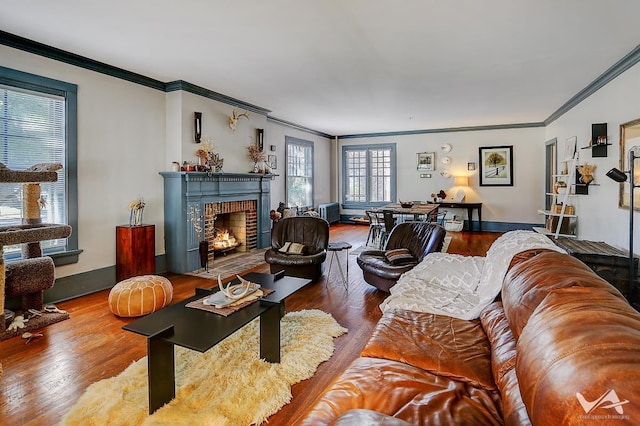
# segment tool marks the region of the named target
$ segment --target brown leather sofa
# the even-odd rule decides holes
[[[545,250],[528,250],[514,257],[502,286],[502,298],[485,307],[479,319],[468,321],[437,315],[396,309],[385,313],[359,357],[339,376],[297,425],[336,425],[391,424],[397,420],[416,425],[527,425],[640,424],[640,314],[631,307],[617,290],[576,259],[566,254]]]
[[[329,225],[327,221],[319,217],[305,216],[284,218],[274,223],[271,236],[272,247],[265,252],[265,260],[270,266],[271,274],[284,270],[286,275],[316,280],[323,274],[323,264],[326,259],[326,251],[329,239]],[[304,245],[304,250],[301,254],[285,253],[280,251],[287,241]]]
[[[421,262],[428,253],[441,250],[446,232],[439,224],[424,222],[407,222],[395,225],[388,238],[384,250],[365,250],[358,255],[357,262],[363,273],[363,277],[366,282],[385,292],[389,292],[390,288],[395,285],[401,275],[414,267],[416,263],[399,265],[394,265],[387,261],[385,251],[400,248],[407,248],[416,260],[417,263]]]

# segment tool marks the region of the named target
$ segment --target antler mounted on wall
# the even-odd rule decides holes
[[[229,125],[233,132],[235,132],[238,119],[242,117],[249,119],[248,112],[246,111],[242,113],[239,113],[234,109],[231,116],[230,116],[228,121]]]

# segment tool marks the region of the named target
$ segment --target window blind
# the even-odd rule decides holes
[[[63,97],[0,85],[0,160],[6,167],[16,170],[24,170],[35,164],[42,163],[61,163],[65,168],[65,101]],[[41,182],[41,194],[45,204],[41,211],[42,221],[46,223],[67,223],[66,200],[66,184],[64,171],[58,171],[58,182]],[[22,183],[0,183],[0,224],[3,226],[20,223],[22,210]],[[65,240],[42,241],[42,249],[64,247]],[[19,247],[5,247],[5,253],[20,249]]]

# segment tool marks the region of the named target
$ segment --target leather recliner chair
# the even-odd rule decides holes
[[[428,253],[441,251],[446,233],[444,228],[436,223],[420,222],[405,222],[393,227],[383,250],[365,250],[358,255],[357,262],[363,273],[364,281],[385,292],[389,292],[390,288],[395,285],[400,276],[414,267],[417,263],[394,265],[387,261],[385,252],[392,249],[407,248],[419,264]]]
[[[286,275],[316,280],[322,276],[323,270],[323,264],[326,258],[326,251],[329,239],[329,224],[325,219],[308,216],[286,218],[274,223],[271,236],[272,247],[265,252],[265,260],[270,266],[271,273],[276,273],[284,270]],[[279,250],[288,242],[304,244],[304,252],[299,254],[284,253]]]

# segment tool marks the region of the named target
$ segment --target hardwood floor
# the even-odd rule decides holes
[[[56,425],[90,384],[118,374],[134,361],[146,355],[146,338],[121,330],[122,326],[133,320],[115,317],[109,310],[107,302],[108,291],[103,291],[65,302],[58,303],[58,308],[69,311],[71,319],[50,326],[40,331],[45,335],[27,344],[19,337],[0,342],[0,360],[4,370],[0,385],[0,424],[25,425]],[[285,425],[291,423],[302,414],[331,382],[360,352],[381,315],[378,305],[386,296],[364,282],[361,272],[356,263],[356,256],[349,255],[349,292],[345,291],[334,264],[329,281],[325,276],[286,300],[287,311],[318,309],[331,313],[338,322],[349,330],[348,334],[335,340],[336,348],[332,358],[319,366],[317,373],[311,378],[293,386],[293,400],[268,420],[268,425]],[[500,234],[484,232],[454,233],[449,252],[467,255],[484,255],[487,249]],[[331,226],[331,241],[349,241],[355,249],[365,243],[368,227],[360,225],[339,224]],[[167,274],[174,287],[174,301],[182,300],[193,295],[194,287],[212,287],[211,281],[193,276]],[[257,272],[269,272],[265,264],[251,270]],[[345,253],[340,254],[343,263]]]

